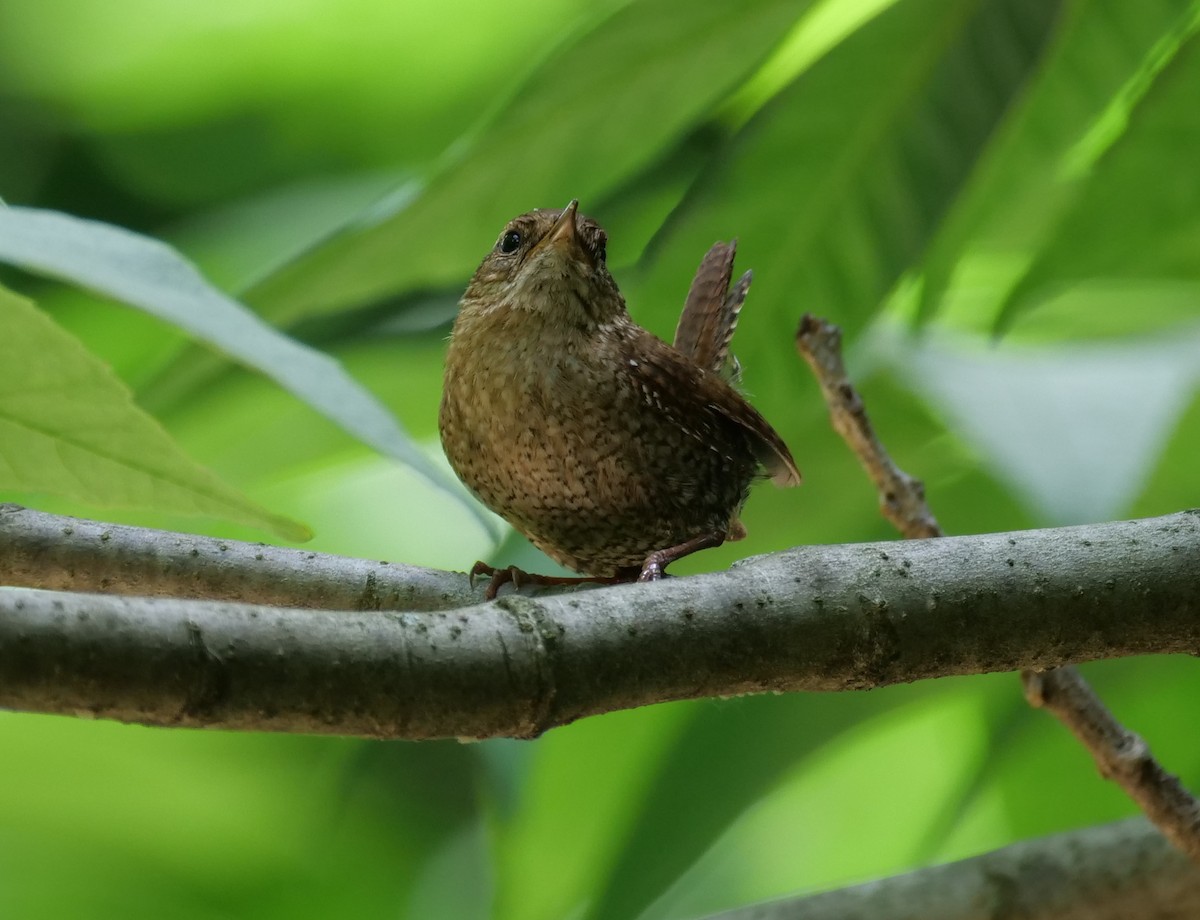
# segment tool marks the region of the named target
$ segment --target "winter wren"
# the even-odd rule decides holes
[[[705,257],[690,289],[672,347],[634,323],[606,264],[606,233],[571,202],[564,210],[535,210],[511,220],[475,273],[463,297],[450,340],[439,419],[442,444],[453,469],[474,494],[558,563],[602,581],[653,580],[678,557],[746,535],[738,515],[755,478],[767,474],[780,486],[796,485],[800,477],[790,452],[776,432],[724,377],[730,339],[751,278],[748,272],[730,289],[734,244],[717,243]],[[525,574],[478,564],[472,574],[491,573],[490,597],[505,580]],[[569,579],[531,578],[552,584]]]

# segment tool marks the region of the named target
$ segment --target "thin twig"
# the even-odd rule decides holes
[[[1075,669],[1067,667],[1042,672],[1025,670],[1021,674],[1027,700],[1032,706],[1045,709],[1062,721],[1092,755],[1102,775],[1118,783],[1172,843],[1200,864],[1200,804],[1182,785],[1177,777],[1166,772],[1153,756],[1142,737],[1126,729],[1116,720]]]
[[[863,401],[849,379],[842,357],[840,327],[807,313],[801,320],[796,336],[797,349],[812,369],[830,411],[832,426],[851,448],[878,490],[882,513],[906,539],[939,537],[945,535],[926,502],[923,483],[900,469],[892,460],[876,435],[867,415]]]
[[[1069,728],[1092,755],[1103,775],[1117,783],[1179,849],[1200,864],[1200,803],[1154,759],[1144,741],[1118,723],[1073,666],[1047,670],[1025,669],[1021,675],[1027,698],[1032,706],[1046,708]],[[927,504],[922,483],[899,469],[877,438],[867,416],[863,401],[849,380],[842,361],[840,328],[806,313],[796,333],[796,347],[815,373],[831,414],[832,425],[857,456],[880,493],[882,512],[907,539],[944,536]]]

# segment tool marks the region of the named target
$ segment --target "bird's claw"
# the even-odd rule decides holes
[[[488,576],[490,580],[485,591],[485,600],[492,600],[496,598],[499,590],[505,584],[511,582],[515,589],[519,589],[525,573],[515,565],[499,569],[481,561],[477,561],[468,573],[469,585],[473,589],[477,577],[484,575]]]

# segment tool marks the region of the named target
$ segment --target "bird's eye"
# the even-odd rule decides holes
[[[521,234],[515,230],[510,230],[503,235],[499,243],[498,247],[501,252],[505,254],[510,254],[516,251],[520,246],[522,239]]]
[[[606,246],[602,241],[598,247],[596,253],[596,257],[599,262],[602,263],[606,262]]]

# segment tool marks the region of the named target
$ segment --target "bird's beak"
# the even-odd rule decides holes
[[[558,250],[562,255],[574,260],[583,260],[589,264],[594,262],[579,238],[576,220],[578,201],[573,199],[563,211],[544,239],[545,244]]]
[[[547,236],[548,242],[559,247],[572,247],[576,240],[577,235],[576,220],[578,203],[578,199],[573,199],[564,209]]]

